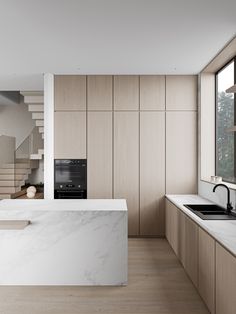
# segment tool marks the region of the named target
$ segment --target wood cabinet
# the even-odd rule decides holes
[[[129,234],[144,236],[162,236],[165,232],[164,207],[165,203],[164,198],[165,193],[172,194],[195,193],[197,189],[197,114],[193,105],[185,106],[185,101],[194,103],[196,76],[173,76],[167,78],[163,75],[61,75],[55,75],[54,80],[55,120],[54,132],[55,136],[55,158],[88,158],[88,198],[109,198],[113,197],[126,198],[129,210]],[[174,235],[172,239],[174,250],[184,265],[186,261],[184,240],[186,220],[176,211],[176,221],[172,221]],[[187,95],[182,105],[180,101],[184,89]],[[168,97],[168,108],[166,108],[166,97]]]
[[[123,198],[127,200],[128,208],[128,226],[129,234],[134,236],[139,234],[139,112],[115,112],[114,115],[114,198]]]
[[[82,75],[56,75],[54,78],[54,101],[55,111],[71,111],[86,110],[86,76]]]
[[[236,300],[235,296],[236,286],[236,257],[231,254],[219,244],[216,242],[216,314],[235,314],[236,310]]]
[[[163,195],[165,194],[165,112],[141,112],[140,115],[140,235],[153,235],[164,236],[164,199]]]
[[[197,116],[196,112],[167,112],[166,115],[166,194],[193,194],[197,192]]]
[[[166,237],[171,246],[183,265],[186,272],[194,284],[209,310],[213,314],[234,314],[236,307],[236,300],[234,295],[236,288],[236,257],[229,252],[212,237],[190,218],[186,215],[177,207],[166,198],[165,204],[166,226]]]
[[[200,294],[207,306],[211,313],[215,313],[215,240],[203,230],[199,227],[199,243],[198,248],[199,252],[198,265],[198,289]],[[226,312],[221,312],[224,313]]]
[[[182,263],[186,271],[196,287],[198,284],[198,226],[175,206],[170,201],[166,199],[165,203],[166,223],[166,237],[168,241],[173,249],[175,253]]]
[[[165,110],[165,76],[159,75],[141,75],[140,78],[140,110]]]
[[[198,287],[198,225],[186,216],[185,217],[185,243],[184,248],[185,246],[184,266],[187,273],[196,287]]]
[[[114,110],[139,110],[139,76],[131,75],[121,75],[117,76],[114,76]]]
[[[87,173],[87,188],[88,198],[102,198],[100,199],[112,198],[112,112],[88,112],[88,124],[87,131],[88,129],[87,140],[87,160],[88,164]]]
[[[55,130],[54,145],[54,153],[55,159],[86,159],[86,112],[54,112],[54,126]]]
[[[168,200],[166,200],[165,203],[166,224],[166,235],[167,239],[174,251],[177,256],[179,255],[180,241],[179,230],[179,224],[181,213],[175,205],[173,204]]]
[[[110,75],[89,75],[87,78],[87,95],[88,99],[87,100],[88,110],[103,110],[107,111],[112,110],[112,76]]]
[[[166,77],[166,110],[197,110],[197,75],[170,75]]]

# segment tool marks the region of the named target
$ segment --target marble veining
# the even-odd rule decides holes
[[[19,210],[17,202],[0,202],[0,219],[28,219],[32,223],[23,230],[0,230],[0,285],[123,285],[127,284],[127,211],[126,202],[114,202],[114,211],[112,207],[112,200],[108,200],[110,210],[104,210],[102,202],[93,207],[91,203],[86,205],[84,211],[80,202],[73,202],[72,209],[69,205],[63,212],[61,205],[57,211],[57,204],[53,204],[54,200],[42,202],[38,207],[38,200],[28,203],[28,200],[19,200],[22,206]]]
[[[226,248],[234,255],[236,256],[236,220],[203,220],[199,217],[193,213],[184,206],[186,204],[212,204],[212,202],[198,195],[166,195],[167,200],[168,199],[180,209],[194,221],[205,230],[216,240]]]

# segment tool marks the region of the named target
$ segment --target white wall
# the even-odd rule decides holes
[[[43,160],[39,160],[39,167],[35,169],[32,169],[32,173],[29,175],[29,179],[26,181],[29,182],[33,185],[35,184],[39,184],[40,182],[44,182],[44,160],[42,159]]]
[[[221,206],[226,207],[227,201],[227,193],[225,188],[220,187],[219,186],[214,194],[212,190],[215,185],[215,184],[202,181],[199,181],[198,192],[198,194],[207,199]],[[231,189],[230,190],[230,195],[232,204],[235,209],[236,207],[236,191]]]
[[[44,199],[54,199],[54,78],[53,74],[48,73],[44,75]]]
[[[16,137],[16,148],[22,143],[24,139],[28,136],[35,125],[31,115],[28,111],[27,105],[21,102],[20,104],[10,105],[5,105],[7,106],[1,105],[0,108],[0,135],[5,135],[9,136]]]
[[[5,163],[10,163],[14,162],[15,150],[15,139],[16,138],[3,135],[1,135],[0,138],[0,166]]]

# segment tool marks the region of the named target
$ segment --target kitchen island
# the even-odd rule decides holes
[[[0,285],[127,285],[127,239],[127,208],[125,200],[1,200],[0,205]],[[7,227],[3,225],[7,221]]]

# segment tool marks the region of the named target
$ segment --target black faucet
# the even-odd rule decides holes
[[[218,184],[214,186],[213,191],[214,193],[216,189],[216,188],[220,186],[223,187],[225,187],[227,190],[227,208],[226,212],[229,213],[231,213],[232,208],[233,210],[232,203],[230,201],[230,191],[228,187],[224,184]]]

